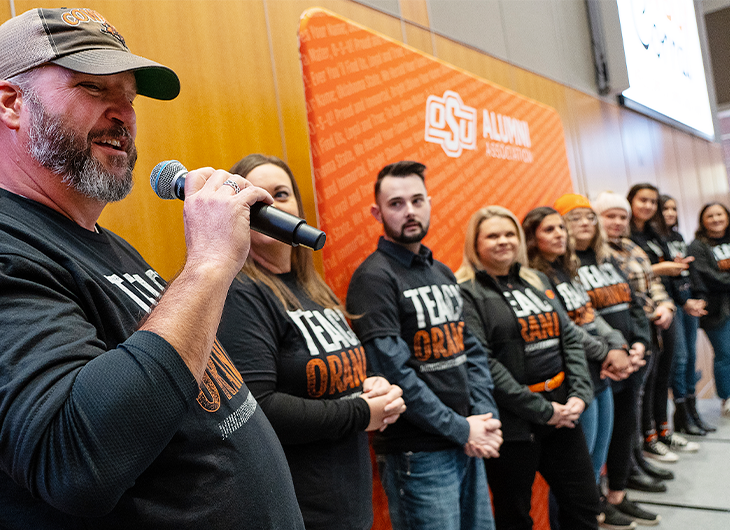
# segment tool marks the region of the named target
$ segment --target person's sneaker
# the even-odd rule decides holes
[[[603,519],[599,521],[599,527],[612,530],[632,530],[636,528],[637,524],[634,520],[623,514],[614,506],[609,503],[603,498],[601,501],[601,515],[603,515]]]
[[[727,400],[723,400],[722,404],[721,413],[723,416],[730,417],[730,399],[725,399]]]
[[[631,518],[639,525],[652,526],[658,525],[661,519],[660,515],[649,512],[639,507],[636,503],[629,501],[627,496],[625,496],[621,503],[612,506],[621,513]]]
[[[659,442],[663,444],[673,451],[678,451],[690,453],[694,453],[698,452],[700,447],[698,443],[689,441],[681,435],[676,433],[670,433],[665,436],[659,436],[658,438]]]
[[[673,463],[678,461],[679,457],[668,449],[666,445],[663,444],[656,439],[648,441],[644,441],[643,446],[643,453],[647,458],[651,458],[662,462]]]

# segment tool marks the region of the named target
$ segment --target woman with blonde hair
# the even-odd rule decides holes
[[[561,307],[545,293],[546,277],[524,266],[526,259],[524,236],[519,223],[512,212],[499,206],[489,206],[476,211],[468,223],[462,265],[456,273],[464,300],[464,319],[470,330],[490,352],[489,361],[495,387],[494,394],[500,413],[504,441],[498,459],[484,460],[492,489],[496,528],[533,528],[530,515],[532,486],[537,470],[545,478],[554,494],[560,509],[559,519],[562,529],[597,528],[598,494],[594,481],[591,461],[582,431],[576,422],[592,398],[591,383],[578,333]]]
[[[249,258],[229,290],[218,336],[256,400],[266,414],[282,444],[292,475],[295,491],[307,530],[367,530],[373,523],[371,465],[366,431],[384,429],[405,410],[400,388],[379,377],[368,377],[364,350],[345,318],[340,302],[314,269],[311,250],[299,246],[294,248],[257,232],[252,232]],[[302,202],[297,184],[289,167],[279,158],[255,154],[243,158],[230,170],[268,191],[274,199],[274,207],[303,218]],[[246,421],[244,412],[234,421]]]

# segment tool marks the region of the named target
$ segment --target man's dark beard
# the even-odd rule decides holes
[[[384,224],[384,231],[387,236],[392,240],[398,243],[403,244],[408,244],[417,243],[421,241],[427,234],[430,225],[422,226],[421,224],[421,231],[415,234],[408,236],[404,235],[405,227],[401,229],[400,233],[393,232],[388,225]]]
[[[36,95],[26,90],[24,94],[24,101],[28,106],[31,116],[28,151],[32,158],[44,167],[63,177],[63,182],[86,197],[104,202],[116,202],[127,196],[133,187],[132,172],[137,159],[137,152],[128,130],[123,125],[115,125],[104,131],[92,131],[87,138],[80,138],[60,117],[49,114]],[[127,156],[109,156],[110,163],[116,168],[126,168],[122,178],[106,170],[102,163],[91,154],[91,144],[94,139],[99,137],[127,139]]]

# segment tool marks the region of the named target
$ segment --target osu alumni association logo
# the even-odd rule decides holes
[[[464,149],[477,150],[477,112],[475,108],[465,105],[458,93],[448,90],[441,97],[430,95],[427,100],[426,110],[425,141],[440,144],[447,155],[453,158],[459,157]]]
[[[477,150],[478,113],[476,109],[464,104],[459,94],[451,90],[446,90],[442,97],[431,95],[427,98],[425,122],[425,141],[440,144],[446,155],[452,158],[459,158],[464,150]],[[486,109],[482,109],[482,136],[485,140],[485,153],[487,157],[526,163],[533,163],[529,125],[527,121]]]

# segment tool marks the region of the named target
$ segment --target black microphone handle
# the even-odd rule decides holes
[[[250,225],[251,229],[285,243],[294,246],[303,245],[316,251],[322,249],[326,240],[326,234],[322,231],[306,224],[305,220],[257,201],[251,208]],[[187,171],[180,162],[172,160],[159,163],[153,170],[151,176],[151,184],[156,194],[163,199],[178,199],[185,200],[185,182]]]
[[[325,245],[326,237],[324,232],[306,224],[305,220],[263,203],[258,202],[251,206],[250,226],[253,230],[293,246],[302,245],[319,251]]]

